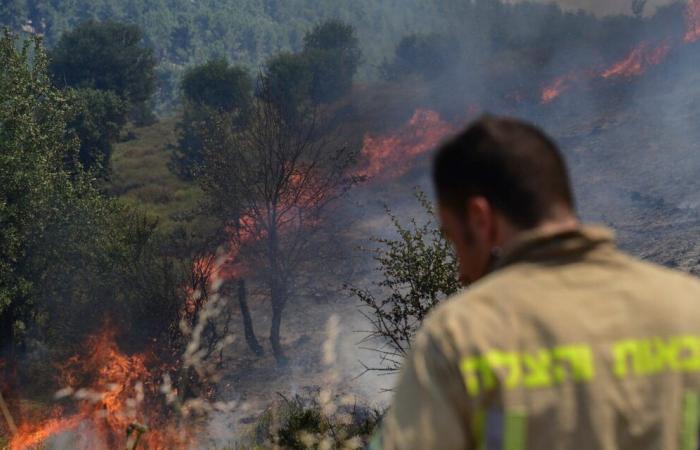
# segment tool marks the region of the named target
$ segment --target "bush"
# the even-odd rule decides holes
[[[84,169],[94,172],[105,177],[109,171],[109,166],[113,143],[118,141],[120,133],[126,122],[128,108],[124,101],[111,91],[101,91],[89,88],[75,90],[75,101],[78,112],[74,118],[69,123],[69,127],[73,129],[80,141],[79,160]]]
[[[410,348],[412,339],[423,320],[434,306],[459,289],[457,261],[451,246],[441,233],[434,221],[434,213],[428,200],[421,192],[416,197],[429,217],[422,225],[412,218],[408,227],[402,225],[397,217],[386,210],[398,234],[397,239],[373,239],[379,245],[373,252],[382,279],[374,283],[374,290],[348,287],[366,309],[366,315],[373,328],[367,338],[380,340],[377,349],[383,364],[379,367],[370,367],[369,370],[397,371]]]
[[[379,422],[382,414],[378,410],[339,400],[325,403],[319,400],[319,395],[313,394],[307,397],[296,395],[290,399],[285,398],[271,406],[258,420],[249,434],[248,438],[244,438],[238,448],[244,449],[261,448],[282,448],[295,450],[325,448],[364,448]]]

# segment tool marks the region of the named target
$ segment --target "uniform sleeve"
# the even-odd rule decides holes
[[[416,338],[411,352],[404,363],[392,403],[370,448],[374,450],[407,450],[414,449],[469,450],[467,431],[468,422],[464,408],[459,399],[464,398],[465,390],[458,369],[457,361],[449,362],[433,337],[427,332],[420,332]]]

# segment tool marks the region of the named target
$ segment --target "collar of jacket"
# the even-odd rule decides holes
[[[575,229],[556,233],[537,231],[527,231],[518,236],[514,242],[505,249],[503,254],[495,261],[492,267],[492,271],[502,268],[511,264],[524,261],[539,262],[558,260],[565,258],[575,258],[601,246],[613,246],[615,238],[614,232],[607,228],[599,226],[581,226]]]

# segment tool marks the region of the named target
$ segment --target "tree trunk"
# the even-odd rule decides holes
[[[270,341],[273,353],[277,361],[278,365],[282,366],[286,365],[288,361],[285,355],[284,355],[280,341],[280,329],[282,317],[282,313],[284,308],[284,296],[278,288],[273,288],[271,295],[272,305],[272,319],[270,335]]]
[[[242,278],[238,283],[238,299],[242,316],[246,341],[251,351],[258,356],[264,356],[264,351],[262,347],[259,343],[255,335],[252,320],[247,302],[246,293],[245,282]]]
[[[271,298],[272,314],[272,318],[270,334],[270,341],[273,353],[278,365],[282,366],[286,365],[288,361],[283,352],[280,340],[280,330],[282,315],[286,301],[287,291],[287,287],[281,271],[280,262],[281,257],[278,236],[278,229],[276,204],[273,204],[271,210],[268,245],[269,275],[269,283]]]

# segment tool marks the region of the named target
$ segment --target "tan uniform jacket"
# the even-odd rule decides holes
[[[371,448],[395,449],[612,450],[697,450],[700,381],[700,283],[695,278],[631,258],[614,248],[612,232],[601,228],[583,228],[578,231],[546,236],[532,233],[522,239],[505,255],[492,273],[462,293],[440,304],[426,319],[405,362],[392,405]]]

